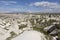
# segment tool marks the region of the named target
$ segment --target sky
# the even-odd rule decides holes
[[[60,0],[0,0],[0,11],[1,13],[12,12],[51,12],[52,14],[52,12],[56,13],[60,13]]]

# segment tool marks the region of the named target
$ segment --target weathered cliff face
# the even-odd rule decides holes
[[[15,38],[11,39],[14,40],[48,40],[46,39],[44,34],[36,31],[30,30],[32,31],[26,31],[20,35]]]
[[[52,23],[56,21],[57,23],[56,18],[56,16],[54,20],[50,19],[47,15],[47,17],[39,15],[24,15],[20,14],[22,15],[11,15],[9,16],[5,15],[0,17],[0,35],[2,39],[3,40],[18,40],[16,39],[21,40],[30,40],[28,39],[33,40],[52,40],[53,37],[46,33],[43,29],[48,26],[52,24]],[[3,34],[4,34],[4,35],[3,36]],[[7,35],[8,35],[8,36],[7,37]],[[3,39],[3,37],[4,37],[4,38]]]

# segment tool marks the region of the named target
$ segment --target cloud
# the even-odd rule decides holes
[[[32,6],[34,5],[35,6],[40,6],[50,8],[60,8],[60,4],[51,2],[45,1],[41,1],[43,2],[36,2],[29,5]]]
[[[53,2],[43,1],[41,2],[37,2],[29,4],[29,6],[35,6],[45,8],[44,10],[47,12],[47,11],[50,12],[57,12],[55,11],[60,12],[60,4],[56,2]]]
[[[7,7],[3,6],[5,7],[0,7],[0,13],[4,13],[11,12],[17,12],[26,11],[26,10],[18,5],[11,7]]]
[[[10,5],[18,3],[15,1],[0,1],[0,4],[6,5]]]

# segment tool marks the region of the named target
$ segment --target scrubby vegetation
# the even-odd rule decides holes
[[[19,25],[19,29],[23,29],[24,28],[28,26],[26,25]]]

